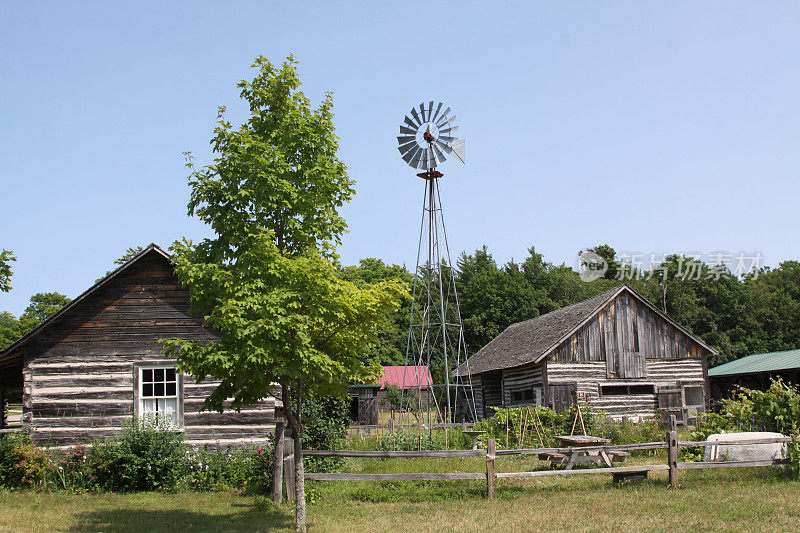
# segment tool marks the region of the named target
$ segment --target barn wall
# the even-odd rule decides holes
[[[74,445],[117,434],[123,422],[131,419],[134,412],[134,362],[165,362],[158,339],[172,337],[213,341],[214,335],[200,325],[202,320],[189,316],[188,291],[180,287],[167,260],[154,252],[141,258],[126,271],[70,310],[28,344],[22,347],[24,358],[23,423],[30,425],[35,442],[58,446]],[[214,389],[215,382],[198,384],[188,377],[184,380],[184,424],[186,441],[194,445],[210,444],[233,445],[250,443],[252,438],[263,439],[274,430],[275,400],[271,398],[240,412],[200,413],[203,401]]]
[[[542,390],[543,384],[543,378],[542,363],[534,365],[527,365],[520,367],[502,370],[503,388],[503,405],[508,406],[512,406],[511,392],[515,390],[537,388]],[[533,402],[526,404],[533,405]]]
[[[661,388],[677,388],[681,382],[704,382],[704,373],[702,361],[693,359],[671,361],[651,360],[646,361],[646,376],[640,379],[607,379],[605,362],[590,362],[570,363],[548,362],[547,369],[547,384],[566,383],[573,382],[577,384],[577,391],[584,392],[592,408],[605,411],[612,417],[648,417],[654,415],[658,407],[655,394],[616,396],[600,396],[600,384],[655,384],[656,392]]]
[[[593,362],[610,360],[609,356],[618,353],[643,353],[645,358],[665,360],[690,358],[702,360],[704,349],[689,337],[630,294],[623,292],[554,351],[550,357],[552,362]]]
[[[482,401],[484,409],[484,416],[489,418],[493,413],[492,407],[502,406],[502,371],[493,371],[481,374],[480,377],[482,384]]]

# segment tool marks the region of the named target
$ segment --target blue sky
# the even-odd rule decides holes
[[[0,9],[0,247],[16,252],[12,292],[0,295],[0,309],[19,314],[35,291],[59,291],[73,298],[92,284],[127,247],[155,242],[165,247],[182,236],[198,240],[207,235],[206,227],[185,215],[188,190],[181,152],[193,151],[199,165],[210,160],[209,142],[218,105],[227,105],[233,122],[245,117],[234,83],[252,76],[249,65],[259,53],[278,63],[291,51],[298,58],[305,92],[316,103],[327,90],[333,91],[341,154],[357,184],[357,197],[343,210],[351,228],[339,252],[346,265],[372,255],[397,264],[414,262],[423,184],[400,159],[394,136],[405,112],[423,100],[442,100],[454,109],[467,143],[467,165],[447,161],[441,186],[453,254],[486,244],[499,262],[523,258],[531,245],[552,261],[574,264],[577,250],[605,242],[624,252],[760,252],[769,266],[800,256],[800,242],[794,236],[800,187],[800,4],[793,2],[404,2],[135,2],[3,2]]]

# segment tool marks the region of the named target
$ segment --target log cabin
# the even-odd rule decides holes
[[[622,285],[583,301],[510,326],[470,358],[457,372],[463,376],[470,375],[478,417],[490,417],[496,407],[543,405],[561,413],[578,399],[616,419],[624,417],[634,420],[660,415],[676,414],[681,422],[688,423],[704,410],[709,397],[707,356],[716,352],[629,287]]]
[[[155,416],[183,432],[189,445],[240,446],[262,441],[274,433],[276,410],[282,406],[273,396],[240,411],[202,412],[203,400],[218,386],[216,381],[199,382],[176,371],[176,361],[165,358],[159,341],[168,337],[212,341],[219,337],[202,326],[202,318],[190,315],[189,289],[180,285],[166,252],[152,243],[139,254],[109,274],[33,330],[0,353],[0,391],[22,391],[22,429],[29,431],[36,444],[58,447],[89,444],[96,439],[118,435],[125,422],[137,417]]]

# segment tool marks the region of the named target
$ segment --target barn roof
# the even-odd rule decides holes
[[[0,360],[2,360],[37,336],[55,322],[63,315],[76,306],[114,279],[127,270],[142,258],[152,253],[158,254],[169,260],[170,255],[157,245],[152,243],[128,261],[101,279],[88,289],[35,328],[19,339],[0,353]]]
[[[423,365],[421,366],[382,366],[385,375],[379,378],[379,383],[382,389],[388,384],[392,384],[402,389],[415,388],[421,388],[425,389],[430,388],[432,381],[429,366]]]
[[[602,309],[609,302],[625,291],[643,303],[693,340],[712,353],[717,352],[675,322],[645,299],[626,285],[621,285],[583,301],[553,311],[529,320],[513,324],[482,348],[457,370],[457,374],[466,375],[468,369],[470,374],[476,374],[539,362]]]
[[[750,355],[715,367],[708,370],[709,377],[717,377],[740,374],[745,374],[758,373],[800,368],[800,349],[784,351]]]

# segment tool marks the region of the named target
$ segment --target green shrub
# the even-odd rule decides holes
[[[346,397],[334,396],[326,396],[324,397],[310,397],[304,402],[302,415],[304,428],[303,439],[303,449],[336,449],[342,442],[351,423],[349,412],[349,401]],[[341,466],[343,458],[331,457],[310,457],[304,460],[304,467],[308,472],[321,471],[333,471]]]
[[[702,441],[712,434],[734,431],[758,431],[777,432],[795,438],[794,442],[788,444],[788,455],[796,474],[800,475],[800,443],[797,439],[800,426],[800,390],[784,382],[780,378],[772,380],[769,388],[765,391],[736,387],[732,398],[722,400],[719,413],[708,412],[699,427],[691,432],[692,441]],[[689,448],[681,450],[683,458],[690,460],[702,460],[704,448]]]
[[[234,490],[246,489],[255,492],[266,492],[272,488],[273,447],[263,447],[242,449],[238,448],[223,449],[218,447],[206,447],[198,450],[189,450],[186,454],[182,481],[180,486],[197,491]]]
[[[97,484],[103,489],[122,492],[137,491],[170,490],[175,488],[185,465],[185,447],[182,433],[171,430],[154,421],[135,421],[124,427],[121,438],[96,442],[91,457],[91,463]]]
[[[20,433],[11,433],[13,434],[0,435],[0,487],[8,488],[12,488],[16,487],[21,477],[19,470],[18,464],[21,458],[18,452],[19,447],[30,442],[29,438],[26,434]]]
[[[52,471],[52,479],[56,488],[69,491],[78,492],[84,492],[98,488],[88,450],[82,446],[77,446],[76,448],[65,453],[65,455],[57,460]]]

